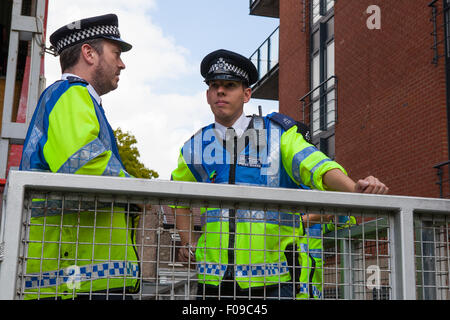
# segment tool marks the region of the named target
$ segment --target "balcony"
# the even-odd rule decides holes
[[[252,97],[257,99],[278,100],[279,95],[278,92],[279,64],[279,26],[272,33],[255,52],[251,55],[250,59],[254,64],[258,70],[259,78],[258,82],[252,87],[253,92]]]
[[[279,0],[251,0],[249,1],[250,13],[251,15],[255,15],[268,17],[279,18]]]
[[[439,194],[440,198],[445,198],[450,199],[450,160],[446,161],[436,165],[434,167],[437,171],[438,180],[436,183],[439,187]]]
[[[71,299],[75,295],[91,298],[92,289],[78,292],[80,282],[84,288],[101,277],[112,281],[122,278],[140,280],[139,292],[131,294],[134,300],[187,300],[206,297],[204,292],[198,290],[198,284],[207,271],[205,264],[191,260],[182,262],[177,260],[176,252],[181,248],[176,233],[181,232],[173,225],[169,229],[165,227],[167,220],[175,220],[184,214],[169,206],[188,206],[192,208],[220,208],[209,211],[212,215],[198,217],[193,209],[191,224],[201,224],[209,220],[226,225],[232,219],[236,219],[235,223],[247,223],[254,228],[262,222],[267,229],[275,225],[294,228],[304,227],[305,233],[263,233],[254,236],[276,239],[281,242],[300,241],[296,249],[287,247],[278,253],[286,256],[290,272],[313,272],[321,277],[295,280],[292,299],[296,293],[307,293],[301,298],[328,299],[364,300],[381,299],[420,299],[449,300],[449,254],[450,200],[440,199],[361,194],[199,183],[11,171],[3,199],[3,212],[0,231],[0,299],[25,299],[31,294],[38,297],[54,299],[46,289],[53,283],[59,284],[58,296]],[[95,232],[109,227],[110,232],[131,232],[136,235],[136,251],[140,260],[124,262],[135,265],[130,274],[115,273],[107,268],[97,275],[92,271],[96,265],[107,266],[118,264],[106,255],[104,261],[78,258],[64,255],[51,258],[35,252],[31,257],[27,251],[37,243],[60,248],[71,246],[75,253],[86,247],[93,248]],[[75,242],[53,239],[40,240],[30,237],[30,226],[46,230],[62,228],[72,234],[94,232],[94,237],[79,239]],[[113,217],[114,209],[119,206],[127,216],[139,215],[139,223],[116,228],[98,222],[102,218]],[[259,276],[252,280],[253,268],[257,275],[259,271],[286,273],[287,268],[278,263],[250,264],[249,281],[260,281]],[[26,266],[31,263],[43,266],[48,263],[57,267],[73,263],[74,267],[42,273],[29,273]],[[333,222],[321,225],[317,234],[312,228],[318,222],[309,221],[309,214],[333,215]],[[253,259],[275,254],[264,246],[245,249]],[[295,253],[305,254],[316,262],[300,270],[294,259]],[[203,227],[201,231],[191,225],[192,237],[202,234],[220,238],[225,230],[218,234]],[[98,246],[117,248],[120,244],[104,239]],[[88,213],[98,220],[90,227],[83,223]],[[357,224],[345,225],[346,216],[354,216]],[[244,297],[235,296],[231,298],[253,299],[253,290]],[[118,293],[107,291],[102,293],[107,299]],[[45,217],[39,222],[31,218],[37,215]],[[226,214],[230,208],[235,210],[235,216]],[[36,204],[32,199],[39,199],[45,207]],[[310,245],[314,240],[321,246],[314,248]],[[301,216],[292,212],[302,212],[301,223],[296,218]],[[242,236],[237,227],[234,236]],[[233,268],[243,267],[232,263]],[[215,298],[224,298],[219,293]]]

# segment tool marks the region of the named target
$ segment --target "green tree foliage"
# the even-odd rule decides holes
[[[123,132],[119,126],[114,132],[117,142],[119,154],[122,160],[124,166],[128,173],[137,178],[145,178],[149,179],[153,178],[157,178],[160,176],[156,171],[146,168],[144,164],[139,161],[140,154],[136,146],[137,142],[136,137],[129,132]]]

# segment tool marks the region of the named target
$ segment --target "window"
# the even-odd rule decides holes
[[[334,159],[335,157],[335,138],[334,134],[326,138],[319,138],[319,150],[321,151],[331,159]]]
[[[334,23],[334,0],[313,0],[311,3],[311,42],[310,69],[311,78],[310,80],[312,93],[310,97],[311,101],[310,118],[311,128],[313,143],[318,144],[322,151],[331,157],[334,157],[334,127],[336,115],[336,104],[335,62]]]
[[[446,51],[447,57],[448,58],[450,58],[450,43],[449,39],[450,35],[450,0],[444,0],[444,10],[445,14],[444,14],[446,38],[446,47],[447,53]]]
[[[317,23],[323,16],[325,16],[334,8],[334,4],[335,0],[313,0],[312,2],[312,6],[311,10],[312,14],[312,18],[311,20],[313,24]]]

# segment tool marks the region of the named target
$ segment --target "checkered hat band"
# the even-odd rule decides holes
[[[111,25],[102,25],[98,26],[95,26],[85,29],[77,31],[63,38],[57,42],[56,47],[58,54],[65,48],[81,41],[101,36],[111,36],[115,37],[120,38],[120,34],[117,26]]]
[[[221,72],[228,73],[232,73],[245,79],[249,82],[249,76],[247,72],[237,66],[234,65],[225,61],[224,58],[219,58],[215,64],[211,65],[210,70],[209,68],[208,74],[213,73]]]

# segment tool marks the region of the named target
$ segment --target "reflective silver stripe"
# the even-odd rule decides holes
[[[207,223],[223,221],[223,222],[228,221],[229,215],[229,210],[227,209],[214,209],[212,210],[208,210],[204,212],[201,216],[201,223],[202,227]]]
[[[206,171],[203,167],[202,162],[203,150],[202,145],[203,147],[202,138],[203,140],[202,132],[203,132],[201,128],[194,136],[194,137],[187,141],[184,145],[182,149],[182,154],[185,161],[187,165],[197,173],[201,180],[197,182],[206,182],[209,177]]]
[[[60,88],[62,81],[58,81],[46,89],[40,99],[40,101],[36,109],[36,113],[34,116],[34,123],[30,123],[30,128],[32,128],[30,134],[29,139],[26,145],[24,145],[22,160],[21,159],[22,170],[32,170],[37,168],[31,168],[31,158],[36,151],[39,150],[38,145],[40,141],[44,135],[45,128],[44,127],[44,120],[46,109],[46,105],[52,97],[54,92]]]
[[[269,141],[268,164],[268,168],[262,168],[262,174],[267,176],[267,186],[272,187],[280,187],[280,178],[281,172],[280,168],[281,164],[280,145],[281,135],[281,129],[279,125],[269,121],[269,130],[270,134]]]
[[[322,160],[312,168],[310,172],[311,172],[311,176],[310,181],[312,186],[316,189],[318,189],[314,181],[314,175],[317,169],[323,164],[327,162],[331,162],[333,160],[328,159],[324,159]]]
[[[306,148],[305,148],[294,155],[292,162],[292,173],[295,180],[299,183],[304,183],[301,178],[300,171],[300,166],[303,161],[312,154],[319,151],[318,150],[315,146],[311,146]],[[312,178],[313,174],[311,174],[311,181],[313,180]]]
[[[313,248],[308,248],[308,245],[304,243],[301,243],[300,246],[300,252],[302,253],[306,253],[313,257],[313,258],[317,258],[322,259],[322,250],[321,248],[311,249]]]
[[[300,227],[300,217],[301,216],[285,212],[272,211],[254,210],[244,210],[238,209],[236,215],[237,223],[264,223],[295,227],[297,228]],[[206,223],[219,222],[219,221],[226,222],[228,221],[229,213],[229,209],[216,209],[212,210],[205,211],[201,216],[201,223],[203,227]]]
[[[129,178],[129,175],[122,166],[121,164],[114,154],[115,153],[112,153],[107,165],[105,168],[104,172],[101,174],[104,176],[119,176],[122,170],[125,175],[125,176]]]
[[[31,207],[31,217],[33,218],[54,216],[63,214],[63,212],[67,215],[77,213],[80,211],[86,211],[93,210],[100,207],[95,205],[97,204],[91,201],[63,200],[59,200],[45,199],[41,200],[37,199],[33,199]],[[62,207],[64,202],[64,208]]]
[[[136,263],[119,261],[121,262],[112,262],[80,266],[73,266],[63,269],[47,272],[40,274],[29,274],[24,276],[25,285],[25,289],[33,289],[57,286],[64,284],[70,284],[75,287],[77,282],[88,281],[107,278],[137,278],[139,274],[139,265]]]
[[[92,141],[81,148],[76,152],[59,168],[58,173],[69,173],[73,174],[74,173],[90,161],[98,156],[107,150],[102,142],[98,137]]]

